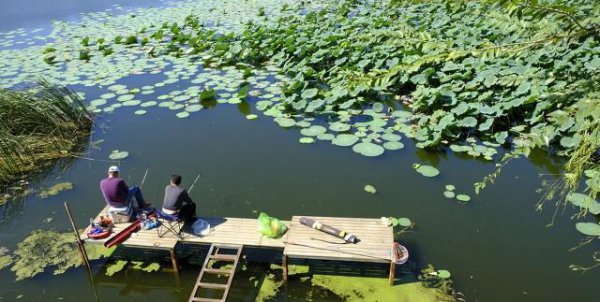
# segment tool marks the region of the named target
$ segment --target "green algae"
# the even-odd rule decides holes
[[[4,256],[0,256],[0,270],[1,270],[7,267],[13,263],[13,259],[10,255],[6,255]]]
[[[11,270],[15,273],[17,281],[24,279],[33,277],[38,274],[43,272],[50,268],[54,269],[53,274],[56,275],[64,273],[70,268],[79,267],[82,263],[72,232],[61,233],[47,230],[33,230],[30,235],[17,245],[17,249],[13,253],[13,255],[0,255],[0,269],[4,268],[12,264]],[[95,260],[109,257],[114,252],[115,248],[106,248],[101,245],[85,245],[85,247],[89,260]]]
[[[131,267],[132,269],[141,270],[145,272],[150,272],[159,271],[161,266],[157,263],[151,263],[145,266],[144,267],[145,262],[141,261],[132,261],[131,264],[132,265]]]
[[[120,271],[124,269],[128,262],[129,261],[124,260],[120,260],[116,262],[116,263],[108,265],[106,268],[106,272],[105,273],[107,276],[111,276]]]
[[[268,273],[263,279],[255,299],[256,302],[262,301],[266,301],[270,299],[275,297],[279,291],[279,290],[283,285],[283,280],[275,280],[275,275],[272,273]]]
[[[408,277],[402,277],[407,279],[400,282],[407,282],[391,286],[388,284],[388,280],[384,278],[374,278],[347,276],[317,275],[313,275],[312,280],[312,285],[323,287],[342,297],[346,301],[390,301],[393,296],[393,301],[400,302],[410,302],[415,301],[426,302],[430,301],[433,302],[440,301],[438,290],[424,287],[414,276]]]
[[[60,233],[53,231],[35,230],[22,242],[17,245],[17,248],[14,252],[14,264],[11,269],[15,274],[17,281],[23,279],[30,278],[45,271],[48,267],[53,267],[55,275],[63,273],[70,268],[78,266],[82,263],[78,254],[75,241],[72,233]]]
[[[50,196],[54,196],[59,194],[62,191],[68,190],[72,190],[74,185],[70,182],[64,182],[62,183],[58,183],[47,189],[42,190],[38,195],[38,196],[42,198],[46,198]]]
[[[310,274],[310,267],[305,265],[289,265],[288,268],[289,279],[300,276],[301,281],[310,280],[312,286],[320,287],[329,291],[338,296],[345,301],[379,301],[412,302],[416,301],[423,302],[451,301],[452,299],[437,288],[433,287],[426,287],[426,284],[418,279],[417,275],[406,275],[396,278],[396,285],[390,286],[387,278],[328,275],[314,274]],[[284,285],[281,275],[282,266],[272,264],[269,270],[261,282],[255,301],[268,301],[276,297],[281,291]]]

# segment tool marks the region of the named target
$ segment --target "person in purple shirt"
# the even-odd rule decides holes
[[[119,178],[120,169],[116,166],[111,166],[108,170],[108,177],[100,181],[100,186],[104,199],[109,206],[117,208],[127,206],[132,202],[132,198],[135,198],[139,208],[144,209],[150,207],[151,205],[145,201],[140,188],[136,186],[129,188],[123,179]]]

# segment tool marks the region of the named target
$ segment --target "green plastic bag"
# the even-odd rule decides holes
[[[282,236],[288,229],[286,225],[281,222],[277,219],[269,216],[265,213],[261,212],[258,218],[258,231],[265,236],[271,238],[278,238]]]

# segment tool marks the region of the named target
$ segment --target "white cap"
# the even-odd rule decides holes
[[[108,172],[120,172],[119,168],[117,167],[119,166],[110,166],[108,170]]]

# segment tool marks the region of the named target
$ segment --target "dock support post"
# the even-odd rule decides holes
[[[390,265],[389,280],[389,284],[390,286],[394,285],[395,275],[396,265],[395,261],[392,261]]]
[[[80,255],[88,273],[88,278],[91,283],[93,288],[96,301],[99,301],[99,298],[95,284],[91,267],[84,245],[83,241],[81,239],[79,234],[73,217],[71,213],[70,208],[67,202],[64,202],[64,206],[71,225],[75,236],[79,252]]]
[[[284,254],[282,257],[282,261],[283,277],[284,283],[286,283],[287,285],[288,275],[288,269],[287,260],[287,256]]]
[[[178,260],[177,262],[176,254],[174,250],[175,249],[171,249],[169,250],[172,263],[174,270],[177,274],[179,273]]]

